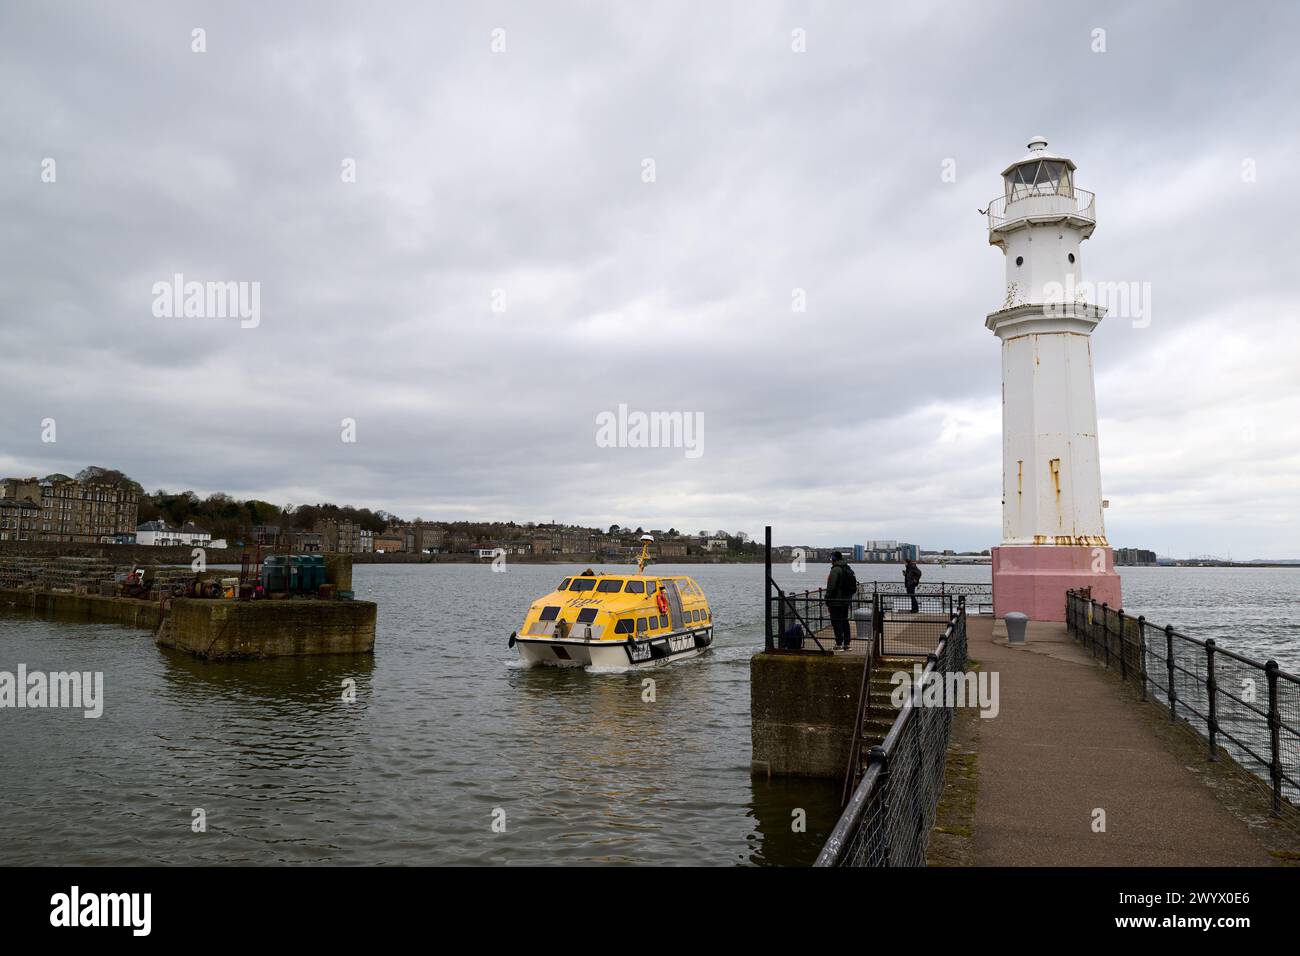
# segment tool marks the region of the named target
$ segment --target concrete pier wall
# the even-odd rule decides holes
[[[246,601],[187,599],[173,599],[164,618],[156,601],[27,590],[0,589],[0,608],[26,611],[56,619],[109,622],[154,631],[157,645],[183,650],[205,659],[225,659],[373,653],[378,605],[368,601],[275,600]]]
[[[760,653],[750,658],[753,771],[758,774],[843,779],[849,757],[865,660],[859,655],[840,655]]]
[[[154,639],[160,646],[176,648],[206,659],[226,659],[373,653],[378,605],[364,601],[273,600],[249,602],[176,599]]]
[[[162,617],[158,603],[122,598],[28,590],[0,589],[0,607],[28,611],[46,616],[70,619],[103,621],[152,630],[157,628]]]

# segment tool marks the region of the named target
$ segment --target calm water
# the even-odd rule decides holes
[[[361,566],[354,572],[357,595],[381,604],[375,657],[209,664],[155,648],[146,632],[105,625],[58,623],[0,612],[0,670],[87,670],[105,673],[105,716],[89,721],[78,711],[0,710],[0,863],[125,864],[148,863],[532,863],[804,864],[814,857],[838,812],[838,785],[751,780],[748,659],[761,644],[762,566],[663,566],[696,577],[709,593],[720,632],[711,653],[654,671],[656,701],[642,702],[642,674],[605,674],[517,667],[505,641],[529,602],[575,568],[516,565],[498,575],[485,566]],[[1300,569],[1124,569],[1126,605],[1155,619],[1300,670],[1296,615]],[[926,567],[927,580],[988,581],[988,567]],[[823,582],[825,567],[798,576],[782,565],[777,576],[791,589]],[[859,579],[898,580],[901,569],[859,567]],[[796,807],[807,812],[807,833],[793,833],[789,823]],[[190,831],[195,808],[206,811],[207,833]],[[356,681],[357,703],[341,701],[346,679]],[[493,812],[504,809],[506,833],[493,833]]]

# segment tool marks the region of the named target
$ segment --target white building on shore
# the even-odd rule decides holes
[[[207,547],[212,545],[211,534],[195,525],[188,522],[178,529],[169,528],[166,523],[160,520],[154,520],[139,525],[136,532],[136,544],[150,546],[190,546]]]

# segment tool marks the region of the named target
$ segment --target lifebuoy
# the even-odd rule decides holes
[[[664,592],[661,590],[656,593],[656,604],[660,613],[662,614],[666,614],[668,610],[668,603]]]

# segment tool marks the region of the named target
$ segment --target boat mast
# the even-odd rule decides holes
[[[653,536],[644,533],[641,537],[642,548],[638,560],[638,575],[643,574],[645,566],[650,559],[649,551],[649,547],[653,542]]]

